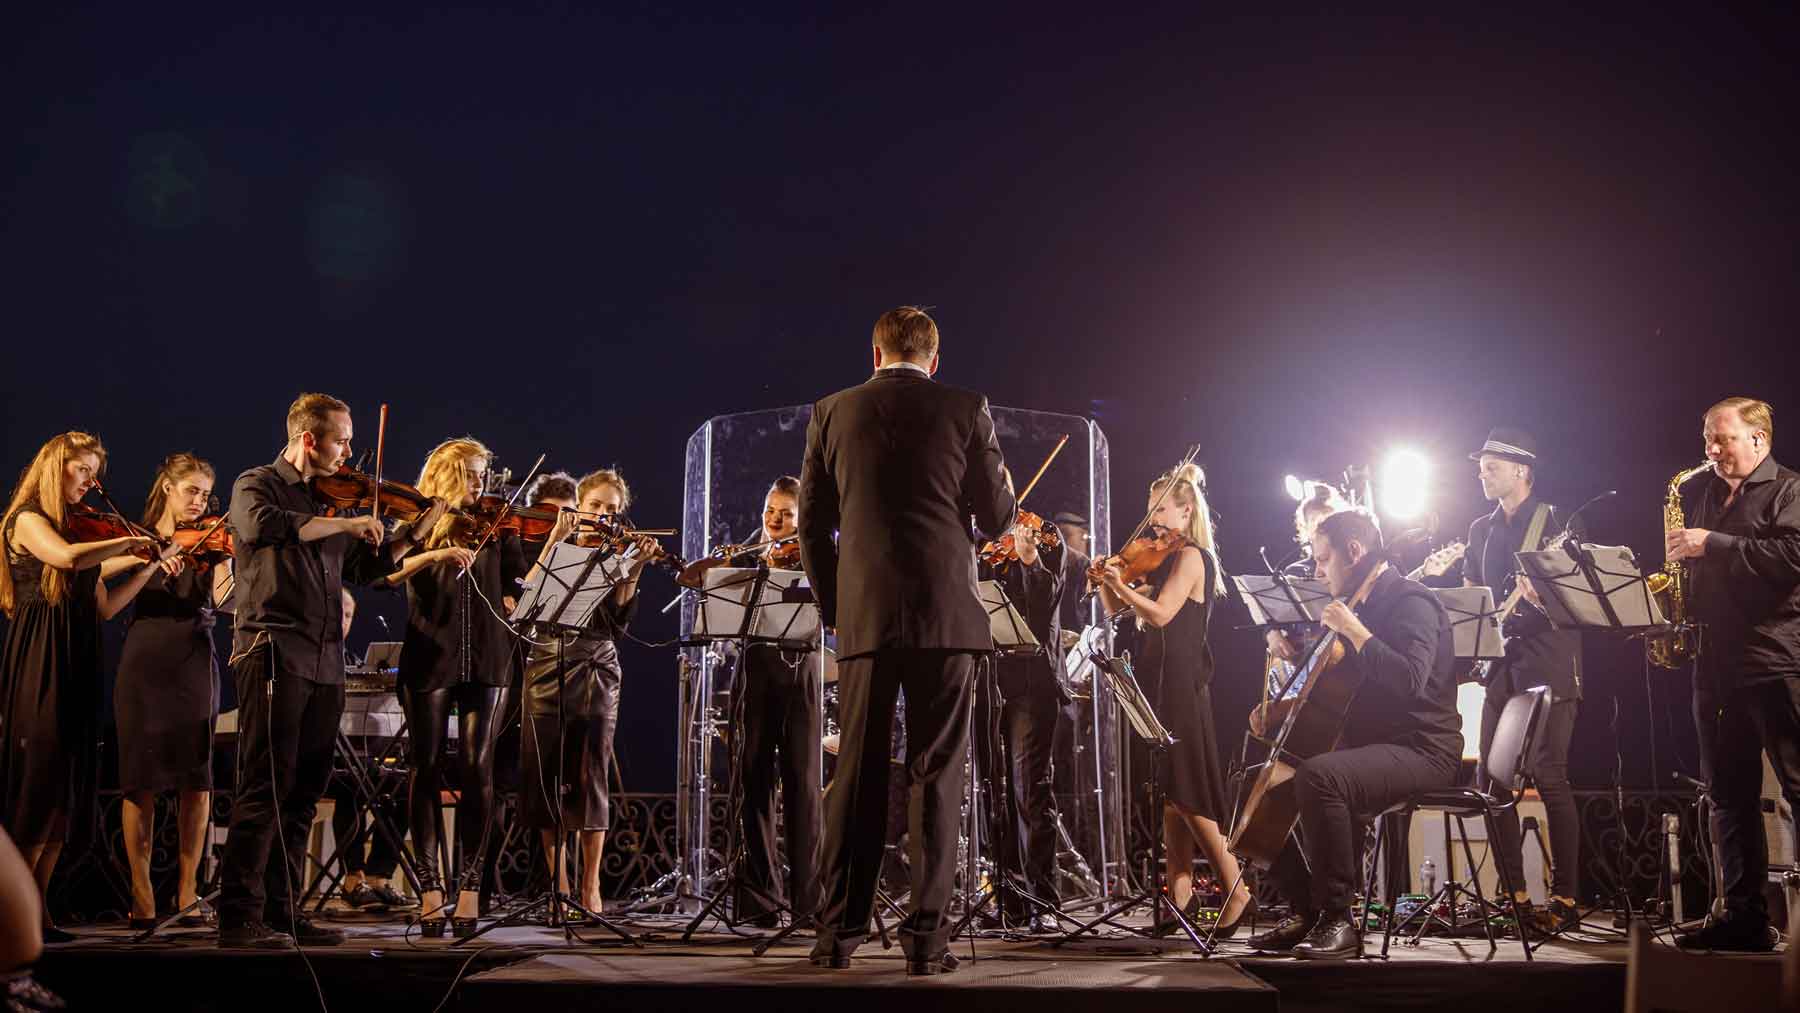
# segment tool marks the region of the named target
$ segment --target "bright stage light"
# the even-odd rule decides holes
[[[1305,496],[1306,491],[1303,481],[1293,474],[1287,474],[1284,479],[1284,487],[1286,494],[1297,502],[1302,500]]]
[[[1430,469],[1429,461],[1420,453],[1410,450],[1398,450],[1390,453],[1383,467],[1381,489],[1381,504],[1385,513],[1397,519],[1404,520],[1415,517],[1424,511],[1427,503]]]

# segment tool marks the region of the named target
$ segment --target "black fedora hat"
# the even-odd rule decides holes
[[[1536,441],[1531,434],[1521,429],[1506,427],[1496,427],[1490,431],[1482,448],[1468,456],[1470,460],[1479,461],[1482,456],[1490,456],[1534,466],[1537,462]]]

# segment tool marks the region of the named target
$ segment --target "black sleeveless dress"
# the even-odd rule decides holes
[[[3,533],[16,602],[0,657],[0,824],[22,846],[68,841],[79,847],[87,841],[95,823],[102,656],[100,617],[95,598],[100,569],[96,566],[74,573],[66,599],[53,604],[45,599],[42,584],[43,564],[29,554],[12,550],[16,514]],[[32,506],[23,511],[43,514]]]
[[[1229,815],[1224,768],[1219,760],[1209,688],[1214,666],[1208,638],[1210,611],[1216,597],[1213,587],[1215,561],[1203,550],[1206,602],[1185,601],[1170,623],[1160,628],[1146,625],[1139,633],[1141,658],[1136,667],[1162,722],[1177,740],[1168,755],[1161,778],[1167,800],[1192,813],[1221,822]],[[1149,596],[1154,598],[1173,570],[1177,558],[1173,555],[1149,577]]]
[[[134,614],[124,644],[114,691],[114,712],[118,732],[120,787],[127,791],[210,790],[212,786],[212,744],[220,683],[211,640],[215,614],[209,604],[212,569],[200,573],[191,565],[173,578],[158,570],[133,602]]]

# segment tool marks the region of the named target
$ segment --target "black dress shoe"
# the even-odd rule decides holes
[[[384,883],[380,885],[368,887],[374,905],[392,909],[411,907],[414,903],[400,895],[390,884]]]
[[[47,945],[73,942],[77,939],[76,935],[60,928],[46,921],[42,926],[42,942]]]
[[[1253,949],[1266,952],[1283,952],[1291,950],[1311,933],[1317,921],[1315,916],[1294,914],[1284,919],[1272,929],[1249,938],[1246,943]]]
[[[309,918],[302,917],[294,919],[293,930],[294,939],[303,946],[333,946],[343,943],[346,937],[342,930],[317,924]]]
[[[1292,951],[1295,956],[1303,959],[1340,960],[1360,956],[1361,948],[1361,939],[1356,927],[1346,914],[1323,917],[1306,938],[1294,946]]]
[[[837,970],[847,969],[851,966],[852,960],[851,956],[815,952],[808,957],[813,967],[827,968]]]
[[[222,927],[219,934],[218,947],[223,948],[282,949],[292,948],[294,941],[288,934],[274,930],[259,921],[241,925]]]
[[[907,970],[908,976],[924,976],[950,973],[956,970],[960,961],[946,948],[934,956],[922,958],[909,958]]]
[[[1710,921],[1704,928],[1678,939],[1677,944],[1683,950],[1700,951],[1763,953],[1773,950],[1770,927],[1764,922],[1753,920],[1748,916],[1728,913],[1724,918]]]
[[[133,932],[140,932],[147,931],[156,927],[159,921],[156,917],[144,918],[133,916],[128,918],[128,928]]]

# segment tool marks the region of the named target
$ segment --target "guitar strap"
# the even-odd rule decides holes
[[[1532,519],[1528,526],[1518,551],[1535,551],[1541,547],[1543,534],[1552,508],[1548,503],[1540,502],[1535,507]]]

